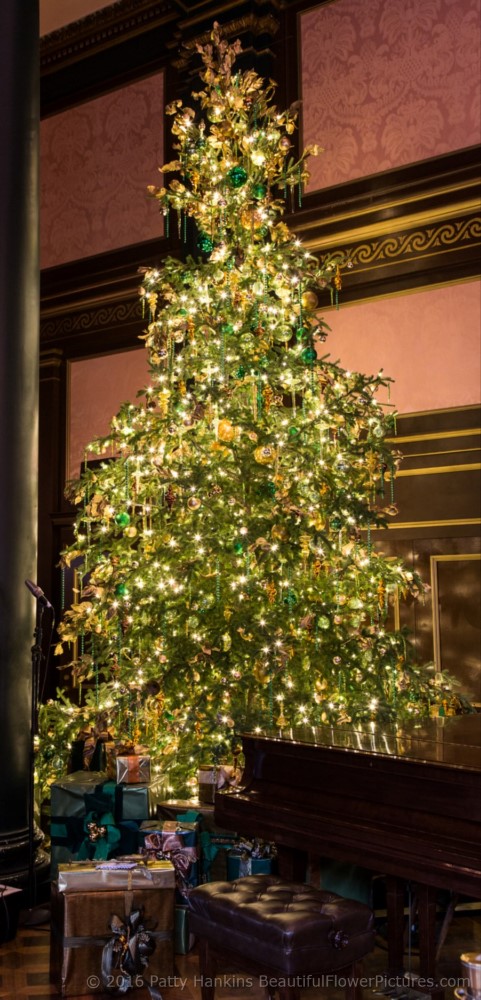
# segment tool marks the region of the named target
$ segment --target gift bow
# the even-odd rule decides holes
[[[146,835],[144,843],[144,854],[159,859],[169,859],[174,867],[177,888],[184,896],[189,889],[188,878],[191,868],[197,859],[197,853],[196,848],[183,846],[180,838],[175,834],[168,835],[167,839],[157,832]]]
[[[142,910],[135,910],[122,920],[116,913],[111,917],[110,928],[114,934],[103,949],[101,970],[103,984],[106,990],[112,992],[112,983],[115,983],[115,992],[124,993],[131,988],[133,976],[138,975],[148,965],[148,961],[155,948],[155,941],[151,933],[147,931],[141,921],[142,915]]]
[[[242,775],[241,770],[233,765],[218,765],[216,773],[216,784],[217,790],[227,786],[237,787],[240,783]]]
[[[121,836],[120,830],[116,826],[112,813],[107,812],[100,815],[91,811],[85,818],[84,825],[85,836],[77,855],[78,860],[105,860],[111,855],[120,842]]]

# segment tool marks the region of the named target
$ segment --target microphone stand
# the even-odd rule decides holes
[[[38,707],[40,671],[42,660],[43,620],[45,605],[38,600],[36,625],[33,633],[34,643],[31,649],[31,669],[32,683],[31,706],[30,751],[30,758],[28,820],[29,862],[28,870],[29,890],[28,894],[30,911],[34,907],[36,895],[35,890],[35,848],[34,843],[35,831],[34,814],[35,792],[35,740],[38,730]]]
[[[49,918],[49,910],[40,910],[36,915],[34,911],[36,900],[36,879],[35,864],[36,860],[34,808],[35,800],[35,739],[38,733],[38,714],[40,695],[40,673],[43,656],[43,617],[45,609],[50,608],[52,615],[51,631],[53,631],[55,618],[53,607],[45,596],[42,590],[29,580],[25,580],[26,586],[37,600],[36,624],[33,635],[34,642],[31,648],[31,710],[30,733],[30,764],[28,798],[28,891],[29,916],[23,921],[25,925],[37,925],[46,922]],[[42,863],[42,858],[37,858],[41,871]],[[44,864],[48,861],[47,856],[43,854]],[[43,838],[41,834],[38,843],[40,844]]]

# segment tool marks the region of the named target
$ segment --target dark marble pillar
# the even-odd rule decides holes
[[[37,0],[1,0],[0,9],[0,762],[0,882],[26,885],[31,866],[29,847],[29,811],[31,768],[32,671],[31,652],[37,607],[23,580],[36,578],[37,547],[38,415],[39,287],[38,236],[39,29]]]

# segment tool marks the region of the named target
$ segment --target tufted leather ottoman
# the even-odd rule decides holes
[[[355,966],[374,946],[373,914],[365,904],[305,885],[286,881],[272,875],[256,875],[242,878],[236,881],[207,883],[196,888],[189,895],[189,927],[199,937],[200,983],[202,1000],[214,1000],[215,986],[223,984],[221,977],[216,981],[217,960],[222,955],[234,960],[242,969],[258,976],[267,996],[273,998],[277,989],[280,1000],[298,1000],[301,988],[345,986],[346,1000],[353,1000],[361,994],[356,982]]]

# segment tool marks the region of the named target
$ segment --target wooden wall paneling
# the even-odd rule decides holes
[[[460,681],[460,689],[475,703],[481,705],[481,648],[480,635],[481,541],[480,536],[481,514],[481,411],[478,405],[459,409],[399,416],[393,445],[405,455],[395,483],[395,499],[399,512],[387,529],[373,533],[376,547],[388,556],[401,558],[407,565],[418,571],[427,587],[426,593],[418,600],[399,600],[399,622],[410,630],[419,662],[435,662],[437,669],[447,670]]]

